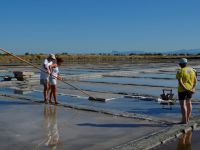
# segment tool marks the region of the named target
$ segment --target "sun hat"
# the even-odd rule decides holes
[[[186,58],[182,58],[179,60],[179,64],[187,64],[188,62]]]
[[[54,54],[49,54],[49,58],[51,58],[55,60],[56,58]]]

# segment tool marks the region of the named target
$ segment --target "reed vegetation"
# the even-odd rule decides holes
[[[78,63],[82,64],[91,63],[112,63],[119,62],[128,63],[132,63],[146,61],[151,61],[174,60],[184,57],[190,59],[199,59],[200,57],[200,55],[170,55],[154,54],[128,55],[112,55],[108,54],[104,55],[96,54],[78,54],[74,55],[64,54],[56,54],[56,57],[60,57],[63,58],[65,63]],[[48,55],[42,54],[27,54],[23,55],[17,55],[20,57],[32,63],[36,64],[40,64]],[[18,65],[25,64],[16,59],[11,56],[7,55],[0,55],[0,64],[3,65]]]

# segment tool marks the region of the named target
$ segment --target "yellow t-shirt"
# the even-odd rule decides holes
[[[178,79],[182,79],[182,81],[185,86],[187,90],[191,90],[193,88],[195,80],[196,80],[196,74],[193,68],[189,67],[183,67],[185,68],[181,68],[177,71],[176,78]],[[184,92],[184,89],[183,88],[179,83],[178,88],[178,92]]]

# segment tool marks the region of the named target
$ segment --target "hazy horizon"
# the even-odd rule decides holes
[[[89,51],[87,50],[86,52],[80,51],[75,51],[71,50],[67,51],[49,50],[40,51],[36,50],[31,50],[21,51],[21,52],[15,49],[10,49],[12,50],[4,49],[8,51],[9,51],[14,54],[17,54],[22,55],[27,53],[32,54],[48,54],[52,53],[57,54],[61,54],[65,53],[70,54],[101,54],[99,53],[104,54],[110,54],[114,53],[113,54],[118,52],[120,55],[120,53],[122,54],[133,53],[137,54],[150,53],[154,54],[163,53],[163,54],[172,53],[177,54],[183,52],[181,53],[186,53],[182,51],[188,51],[189,54],[189,51],[197,50],[198,52],[199,53],[200,53],[200,49],[191,49],[185,50],[187,49],[173,50],[157,51],[142,51],[134,50],[136,51],[128,50],[116,50],[104,52],[100,51],[99,52]],[[4,53],[0,51],[0,53],[1,53],[3,54]],[[196,52],[191,52],[194,53]],[[179,51],[181,52],[178,52]]]

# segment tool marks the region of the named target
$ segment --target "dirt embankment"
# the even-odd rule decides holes
[[[200,55],[165,55],[159,54],[155,55],[151,54],[137,55],[122,55],[124,56],[118,55],[112,55],[106,54],[108,55],[93,54],[95,55],[87,54],[78,54],[74,55],[62,54],[56,54],[57,57],[60,57],[64,59],[64,63],[78,63],[82,64],[93,63],[132,63],[151,62],[164,62],[169,61],[169,62],[173,61],[177,61],[177,59],[184,57],[186,58],[195,60],[196,59],[200,59]],[[30,54],[26,55],[17,55],[20,57],[32,63],[36,64],[40,64],[41,61],[47,57],[47,55],[43,54]],[[17,60],[11,56],[7,55],[0,55],[0,61],[1,65],[21,65],[24,63]]]

